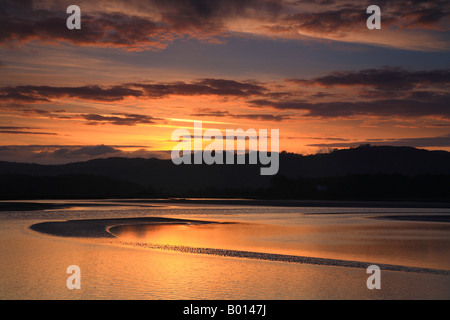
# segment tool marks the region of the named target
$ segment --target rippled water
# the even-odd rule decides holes
[[[390,215],[450,215],[449,209],[300,208],[206,205],[197,206],[187,205],[142,207],[133,205],[92,207],[81,204],[69,210],[56,210],[0,213],[0,299],[7,299],[203,299],[324,299],[409,298],[450,299],[450,276],[391,271],[382,271],[382,290],[368,290],[366,286],[367,275],[364,269],[269,261],[149,249],[132,243],[140,243],[250,251],[254,252],[371,262],[375,263],[450,270],[450,223],[437,222],[402,221],[373,218]],[[37,222],[59,220],[145,217],[154,216],[217,221],[229,223],[198,225],[143,226],[128,225],[110,228],[116,239],[91,239],[56,237],[32,231],[28,227]],[[82,273],[82,290],[70,290],[66,288],[67,265],[79,265]]]

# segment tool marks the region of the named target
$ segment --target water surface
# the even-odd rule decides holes
[[[0,298],[7,299],[219,299],[449,299],[450,295],[450,276],[410,272],[382,271],[382,290],[368,290],[366,286],[367,275],[364,269],[258,260],[149,249],[135,244],[140,243],[251,251],[256,252],[359,261],[450,270],[450,224],[443,222],[405,221],[373,218],[391,215],[450,215],[449,209],[353,208],[299,208],[213,205],[195,205],[135,206],[128,203],[122,207],[108,203],[105,207],[78,206],[72,209],[0,213]],[[228,223],[197,225],[125,225],[112,227],[109,231],[116,237],[108,239],[57,237],[29,230],[31,225],[45,221],[60,221],[78,219],[130,218],[132,217],[163,217],[224,222]],[[82,290],[68,290],[66,286],[66,267],[74,264],[80,266],[82,273]]]

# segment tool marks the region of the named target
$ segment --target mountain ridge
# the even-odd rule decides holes
[[[437,188],[434,182],[446,189],[446,176],[450,176],[450,151],[432,151],[407,147],[375,146],[364,145],[355,148],[336,150],[329,153],[310,155],[303,155],[284,152],[280,153],[279,173],[274,176],[260,176],[260,164],[252,165],[248,164],[232,165],[205,165],[174,165],[170,159],[144,158],[122,158],[118,157],[93,159],[88,161],[49,165],[0,161],[0,174],[48,177],[63,176],[83,176],[85,178],[76,180],[80,186],[97,176],[133,184],[136,191],[140,185],[147,190],[149,195],[192,196],[200,195],[228,196],[237,196],[260,195],[269,192],[283,198],[284,192],[294,198],[302,195],[306,189],[311,198],[329,193],[334,190],[328,197],[335,195],[344,196],[339,190],[339,185],[346,186],[349,190],[353,190],[352,182],[357,183],[368,190],[374,189],[364,184],[377,183],[381,188],[396,190],[390,186],[383,186],[383,183],[395,185],[405,189],[408,183],[416,186],[419,180],[432,185],[427,188]],[[415,196],[420,195],[420,189],[414,191]],[[291,185],[293,189],[286,189],[285,185]],[[10,176],[8,183],[15,183]],[[442,198],[442,192],[436,189]],[[428,198],[431,192],[426,192]],[[433,177],[423,178],[424,175]],[[120,191],[114,193],[120,195]]]

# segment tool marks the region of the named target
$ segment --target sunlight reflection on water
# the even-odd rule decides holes
[[[384,271],[382,291],[368,291],[365,284],[367,277],[364,269],[359,269],[244,259],[164,251],[120,246],[114,240],[61,238],[41,234],[27,229],[30,225],[41,221],[159,216],[238,223],[180,226],[126,226],[111,228],[119,240],[186,245],[195,247],[224,248],[311,256],[450,269],[449,255],[450,241],[449,224],[370,219],[369,217],[388,214],[423,214],[428,211],[437,214],[449,214],[448,210],[432,209],[381,209],[242,207],[235,206],[174,206],[170,207],[126,208],[115,207],[104,210],[95,207],[81,210],[59,210],[24,212],[0,212],[0,237],[0,299],[250,299],[326,299],[417,298],[450,299],[450,280],[448,276]],[[79,265],[82,271],[82,290],[76,291],[66,289],[66,267],[73,264]]]

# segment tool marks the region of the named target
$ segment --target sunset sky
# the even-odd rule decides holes
[[[97,1],[1,0],[0,8],[0,160],[43,163],[60,163],[114,156],[139,157],[165,157],[176,143],[171,141],[171,133],[178,128],[193,130],[193,121],[203,121],[203,129],[280,129],[280,150],[308,154],[363,144],[409,146],[450,151],[450,1],[335,0],[101,0]],[[81,30],[68,30],[66,8],[73,3],[81,7]],[[373,3],[381,8],[381,30],[368,30],[366,8]]]

